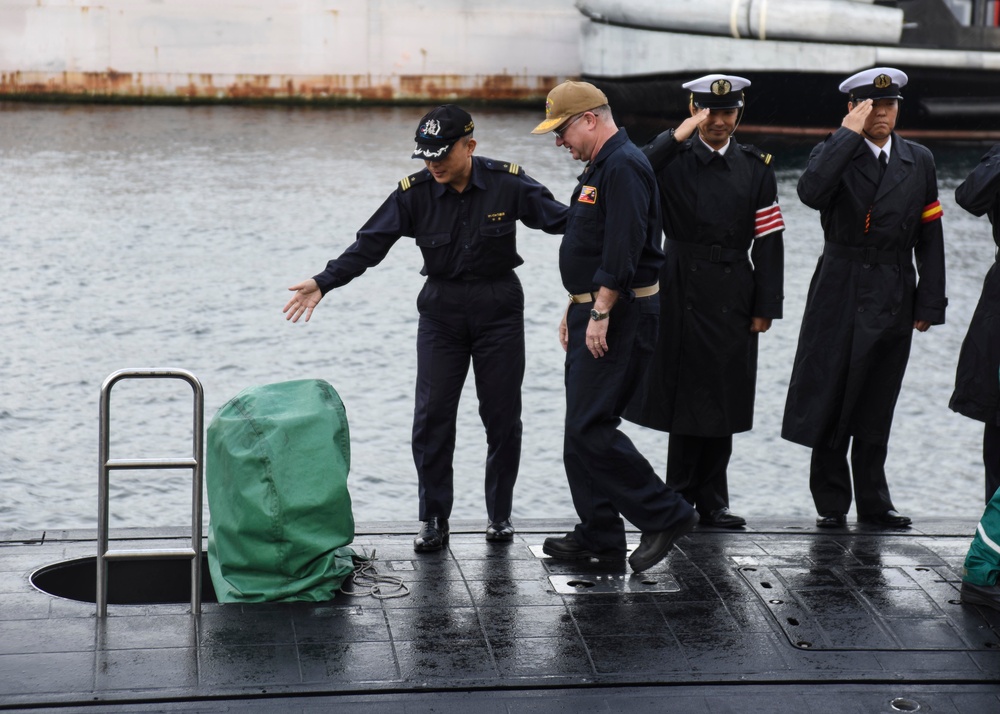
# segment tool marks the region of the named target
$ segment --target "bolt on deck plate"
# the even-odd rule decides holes
[[[634,593],[652,593],[679,592],[681,588],[677,581],[667,573],[641,573],[628,575],[620,574],[599,575],[595,574],[575,575],[552,575],[548,578],[556,593],[567,595],[615,594]]]

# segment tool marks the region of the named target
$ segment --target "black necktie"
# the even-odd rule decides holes
[[[879,162],[880,166],[879,175],[879,184],[881,181],[884,176],[887,166],[888,161],[888,157],[884,150],[881,150],[879,154]]]

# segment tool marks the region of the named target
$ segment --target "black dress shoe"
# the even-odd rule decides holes
[[[688,517],[682,519],[670,529],[658,532],[642,533],[639,546],[635,549],[629,558],[629,566],[637,573],[648,569],[664,559],[677,540],[691,531],[698,522],[698,514],[693,511]]]
[[[564,560],[577,560],[596,559],[602,561],[621,561],[624,557],[624,553],[608,551],[591,551],[584,548],[574,539],[572,532],[561,537],[548,537],[544,540],[542,549],[545,554],[555,559]]]
[[[846,526],[846,514],[838,513],[827,513],[819,515],[816,520],[816,526],[820,528],[838,528]]]
[[[961,588],[960,600],[964,603],[988,607],[996,610],[1000,610],[1000,585],[984,586],[975,585],[967,582],[963,582]]]
[[[706,515],[701,515],[699,522],[700,525],[724,528],[738,528],[746,525],[746,519],[735,514],[731,513],[728,507],[724,507],[713,511]]]
[[[500,521],[490,523],[486,530],[486,540],[492,542],[512,542],[515,531],[510,519],[508,518]]]
[[[436,517],[432,517],[427,520],[422,522],[422,526],[413,542],[413,547],[416,552],[428,552],[440,550],[448,543],[449,537],[449,529],[448,520]]]
[[[881,513],[865,515],[859,515],[857,519],[859,523],[873,524],[885,527],[904,527],[909,526],[911,522],[911,518],[904,516],[893,510],[889,510]]]

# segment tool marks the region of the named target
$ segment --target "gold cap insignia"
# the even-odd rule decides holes
[[[732,83],[725,79],[718,79],[712,83],[711,88],[712,93],[718,96],[723,96],[731,92]]]
[[[876,76],[873,82],[874,86],[880,89],[884,89],[890,86],[892,82],[891,78],[886,74],[883,73]]]

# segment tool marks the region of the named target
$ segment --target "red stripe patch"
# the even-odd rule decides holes
[[[757,210],[755,218],[755,228],[754,237],[759,238],[777,231],[784,230],[785,227],[779,204],[776,202],[770,206]]]

